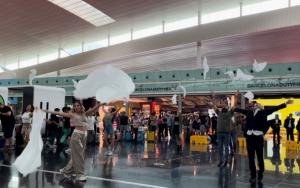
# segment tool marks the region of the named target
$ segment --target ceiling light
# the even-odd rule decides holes
[[[75,15],[92,24],[96,26],[97,27],[105,25],[116,21],[91,5],[82,0],[47,0],[50,2],[58,6]]]

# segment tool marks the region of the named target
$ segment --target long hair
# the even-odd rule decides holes
[[[80,101],[75,101],[73,104],[72,113],[81,113],[81,114],[85,112],[85,111],[84,107]],[[74,107],[74,106],[76,103],[80,105],[81,109],[81,111],[79,112],[75,112]]]

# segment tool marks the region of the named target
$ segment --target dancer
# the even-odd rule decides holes
[[[264,143],[264,134],[268,131],[269,125],[267,122],[267,116],[281,109],[286,108],[286,106],[293,103],[292,99],[287,101],[287,102],[278,106],[267,107],[265,108],[260,104],[255,102],[252,104],[252,108],[248,110],[236,108],[234,111],[246,115],[246,138],[248,157],[249,163],[249,167],[251,172],[249,181],[252,185],[256,183],[256,176],[259,184],[263,181],[264,163],[263,151]],[[255,153],[258,161],[259,169],[256,173],[255,157]]]
[[[118,112],[121,108],[117,110],[116,109],[115,107],[112,107],[107,110],[104,109],[104,106],[102,106],[102,110],[105,114],[103,119],[104,129],[104,140],[107,150],[105,154],[106,155],[111,155],[113,154],[114,144],[114,131],[113,124],[115,117],[116,113],[118,113]],[[109,145],[108,138],[109,137],[110,144]]]
[[[33,109],[32,105],[27,105],[26,110],[22,115],[22,129],[21,133],[23,137],[24,143],[25,146],[29,141],[29,135],[31,130],[31,126],[32,118]]]
[[[218,148],[219,158],[219,162],[218,166],[221,167],[226,167],[228,163],[229,157],[229,149],[230,133],[230,129],[231,119],[233,115],[233,111],[231,110],[227,110],[229,109],[225,107],[224,106],[220,112],[219,113],[218,109],[215,109],[218,115],[217,124],[217,136]],[[224,149],[225,151],[225,157],[224,154]]]
[[[91,109],[85,112],[84,108],[80,102],[76,101],[73,105],[73,109],[72,112],[67,113],[63,112],[52,111],[46,110],[42,110],[45,112],[61,116],[69,118],[75,128],[73,133],[71,137],[70,145],[71,149],[71,158],[67,165],[62,169],[59,171],[67,178],[71,178],[72,174],[76,174],[76,180],[79,181],[86,181],[86,177],[84,174],[84,162],[85,150],[87,134],[87,116],[91,115],[92,114],[99,109],[100,103],[96,105]]]

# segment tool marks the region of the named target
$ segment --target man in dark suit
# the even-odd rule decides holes
[[[281,109],[285,108],[288,104],[292,104],[293,102],[292,100],[288,100],[287,102],[278,106],[268,107],[264,107],[257,103],[254,103],[252,108],[248,110],[235,108],[234,111],[246,115],[246,139],[248,156],[249,164],[249,168],[251,172],[251,176],[249,180],[251,184],[256,184],[256,176],[259,183],[262,183],[264,168],[263,148],[264,146],[264,135],[268,130],[270,125],[267,121],[267,116]],[[259,168],[258,172],[256,172],[255,155],[256,154],[258,162]]]
[[[296,129],[298,132],[298,144],[300,140],[300,119],[298,119],[298,123],[297,124]],[[300,169],[300,166],[299,167]]]
[[[287,140],[295,141],[294,140],[294,136],[295,120],[292,115],[293,114],[289,114],[288,118],[286,119],[284,123],[284,127],[286,128]]]
[[[281,119],[280,121],[279,117],[278,114],[275,115],[275,119],[271,120],[271,126],[273,130],[273,144],[275,147],[276,143],[275,145],[276,135],[277,137],[277,143],[279,146],[280,142],[280,133]]]

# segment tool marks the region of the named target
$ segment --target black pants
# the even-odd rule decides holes
[[[276,135],[277,137],[277,143],[280,144],[280,129],[273,129],[273,143],[275,146]]]
[[[258,177],[262,177],[263,176],[264,168],[265,170],[264,165],[263,152],[264,142],[263,135],[259,136],[251,135],[252,136],[247,135],[246,139],[247,145],[248,157],[249,163],[249,167],[251,174],[251,178],[256,178],[256,169],[255,158],[255,154],[256,154],[258,162],[259,169],[258,172]]]
[[[286,135],[287,133],[287,140],[295,141],[294,140],[294,138],[293,129],[288,128],[286,131],[287,131]]]
[[[138,128],[133,128],[134,140],[134,142],[137,142],[138,134]]]

